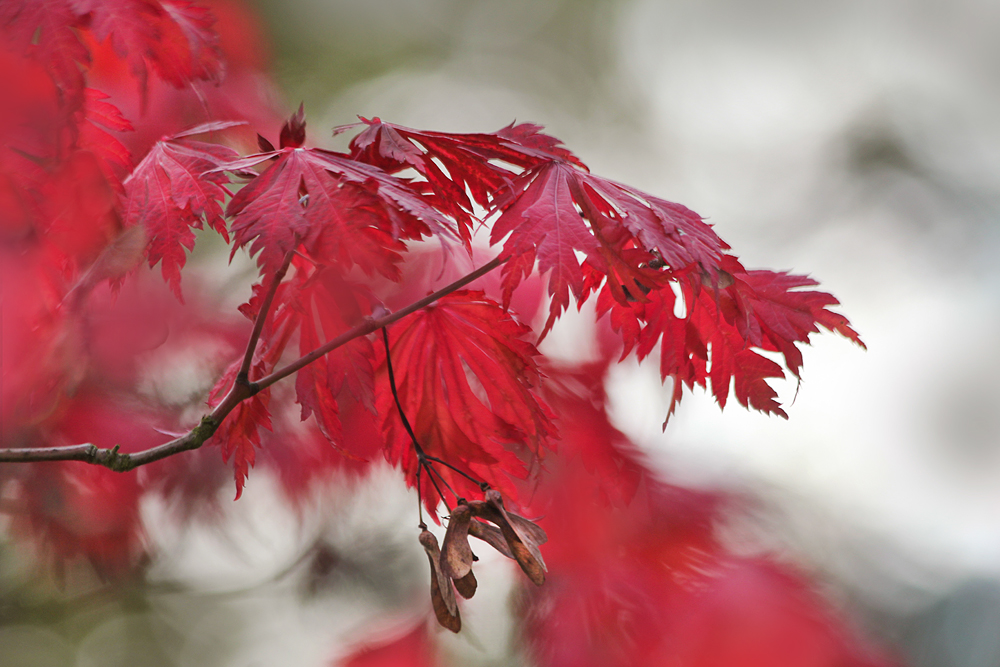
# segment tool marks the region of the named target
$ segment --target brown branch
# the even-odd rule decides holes
[[[253,383],[236,381],[221,402],[188,433],[160,445],[132,454],[120,452],[118,446],[105,450],[92,444],[82,444],[63,447],[0,449],[0,463],[48,461],[78,461],[101,466],[117,472],[126,472],[146,464],[183,452],[200,448],[215,432],[223,420],[238,404],[265,388],[290,375],[335,349],[361,336],[367,335],[412,313],[457,290],[501,265],[505,261],[498,257],[463,277],[398,311],[376,318],[371,318],[290,364]],[[261,308],[261,314],[269,308],[274,290],[283,273],[281,271]],[[253,356],[252,345],[248,345],[249,355]],[[254,329],[260,337],[256,321]],[[263,321],[260,312],[257,321]],[[287,270],[287,260],[283,269]]]
[[[379,318],[371,318],[351,329],[297,360],[257,381],[255,385],[259,391],[290,375],[335,349],[340,347],[356,338],[367,335],[408,315],[429,305],[438,299],[457,290],[501,265],[505,260],[497,257],[481,267],[441,289],[417,301],[402,309]]]
[[[276,292],[288,269],[295,252],[291,250],[286,253],[282,265],[274,275],[258,311],[241,366],[238,372],[236,382],[246,384],[249,380],[249,372],[253,356]]]

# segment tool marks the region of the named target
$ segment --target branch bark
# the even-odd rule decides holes
[[[134,453],[121,453],[119,444],[109,449],[100,448],[90,443],[60,447],[0,449],[0,463],[16,463],[46,461],[77,461],[102,466],[117,472],[125,472],[179,453],[200,448],[215,432],[228,414],[240,403],[265,388],[289,376],[333,350],[361,336],[367,335],[397,321],[470,283],[500,266],[505,260],[497,257],[463,277],[400,310],[375,318],[370,318],[311,352],[255,382],[237,380],[220,403],[186,434],[160,445]],[[288,261],[277,275],[261,307],[261,313],[266,313],[277,286],[288,267]],[[263,323],[263,318],[259,313],[244,359],[251,357]]]

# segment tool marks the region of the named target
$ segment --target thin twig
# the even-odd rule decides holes
[[[295,253],[293,249],[286,253],[282,265],[274,275],[258,311],[254,324],[244,355],[241,365],[236,377],[236,382],[249,383],[249,371],[256,347],[270,311],[271,305],[276,294],[278,287],[286,274]]]
[[[447,508],[449,513],[451,512],[451,509],[444,494],[441,489],[434,477],[432,473],[432,468],[425,463],[422,463],[426,468],[428,472],[428,477],[431,481],[438,493],[440,498]]]
[[[418,496],[418,509],[419,527],[425,530],[426,525],[423,519],[422,511],[423,507],[421,483],[421,475],[423,466],[418,464],[418,467],[416,475],[416,485]]]
[[[457,500],[460,498],[460,497],[451,486],[446,479],[439,470],[436,469],[428,463],[425,462],[425,465],[429,473],[436,474],[438,478]]]
[[[258,389],[263,389],[292,374],[333,350],[356,338],[367,335],[385,326],[393,323],[451,293],[498,267],[505,261],[497,257],[478,269],[446,286],[398,311],[389,314],[381,318],[371,318],[286,366],[271,373],[255,383]]]
[[[198,449],[213,435],[225,417],[244,400],[354,339],[371,333],[406,316],[463,287],[467,284],[498,267],[505,261],[498,257],[460,279],[398,311],[379,318],[371,318],[296,361],[266,376],[253,384],[236,382],[220,403],[188,433],[163,444],[132,454],[120,452],[118,446],[105,450],[89,443],[62,447],[0,449],[0,463],[44,461],[77,461],[102,466],[117,472],[125,472],[184,451]]]
[[[439,458],[425,454],[424,453],[424,458],[430,461],[442,464],[477,485],[481,487],[484,491],[490,488],[488,483],[478,480],[472,476],[453,465]]]

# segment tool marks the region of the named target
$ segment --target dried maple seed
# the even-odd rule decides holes
[[[463,577],[458,579],[454,579],[454,585],[456,590],[463,598],[468,599],[473,597],[477,589],[478,583],[472,570],[470,569],[468,573]]]
[[[431,597],[433,610],[438,621],[442,626],[456,633],[461,630],[461,620],[451,580],[442,573],[440,566],[440,552],[437,538],[425,528],[418,537],[429,559],[431,568]]]
[[[500,530],[494,526],[478,521],[471,521],[467,530],[469,534],[487,543],[507,558],[514,559],[513,553],[510,550]],[[483,501],[473,501],[481,503]]]
[[[460,504],[452,511],[442,546],[441,567],[444,573],[453,579],[458,580],[466,576],[471,570],[474,556],[468,541],[468,535],[470,524],[472,520],[472,511],[467,504]]]
[[[505,511],[500,493],[489,489],[486,493],[487,502],[469,503],[475,514],[497,525],[513,557],[531,581],[537,585],[543,585],[545,578],[545,564],[533,535],[547,539],[543,531],[528,520],[516,515],[510,515]],[[511,516],[517,517],[518,523],[522,528],[520,533],[511,522]],[[526,530],[523,524],[530,524],[535,530]]]

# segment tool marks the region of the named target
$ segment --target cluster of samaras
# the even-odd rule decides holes
[[[546,567],[538,546],[548,541],[545,532],[535,523],[504,508],[502,497],[498,491],[490,489],[485,492],[485,500],[460,501],[451,512],[443,544],[440,549],[436,536],[423,526],[419,539],[427,554],[431,569],[431,593],[433,609],[440,624],[456,633],[461,630],[461,619],[454,591],[467,600],[477,591],[477,581],[472,570],[473,561],[477,560],[467,539],[471,535],[487,543],[508,558],[514,559],[533,583],[540,585],[544,583]]]

